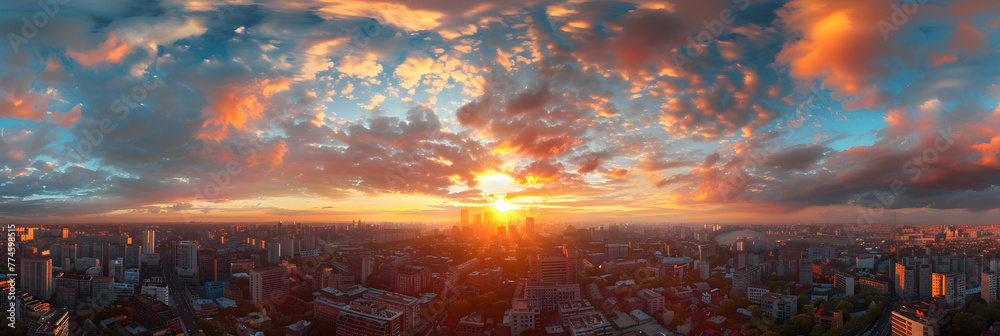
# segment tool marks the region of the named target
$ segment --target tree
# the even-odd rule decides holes
[[[206,335],[211,336],[223,336],[226,332],[224,327],[218,322],[212,321],[205,319],[199,319],[196,324],[197,324],[197,328],[202,330]]]
[[[737,308],[739,308],[736,300],[730,299],[724,299],[720,304],[716,311],[718,315],[728,316],[736,312]]]
[[[752,318],[756,320],[757,320],[761,319],[762,315],[762,308],[758,305],[751,305],[746,309],[752,313]]]
[[[948,329],[948,335],[962,335],[973,336],[978,335],[989,327],[989,322],[982,316],[965,312],[961,312],[956,314],[952,320],[951,326]]]
[[[457,300],[450,305],[449,304],[448,311],[450,313],[459,316],[464,316],[468,314],[471,310],[472,306],[468,302],[467,300]]]

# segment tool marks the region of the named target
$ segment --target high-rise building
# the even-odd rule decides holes
[[[932,285],[931,287],[933,269],[932,271],[932,265],[928,263],[921,263],[923,264],[916,265],[917,271],[919,277],[918,281],[919,289],[919,299],[924,300],[932,298]]]
[[[494,219],[494,214],[490,211],[488,210],[483,214],[484,218],[484,223],[487,227],[491,227],[495,224]]]
[[[847,274],[842,273],[838,273],[835,277],[834,287],[841,290],[845,291],[847,295],[852,296],[855,294],[855,278]]]
[[[283,302],[290,295],[289,286],[289,273],[287,267],[272,267],[270,268],[255,268],[250,271],[250,279],[251,295],[252,301],[256,303],[275,302]]]
[[[375,303],[368,300],[360,299],[348,303],[338,302],[321,296],[315,300],[314,316],[319,321],[333,325],[340,335],[375,336],[400,336],[406,334],[403,325],[403,312],[391,309],[388,305]]]
[[[525,220],[525,233],[526,235],[530,235],[536,233],[535,221],[534,217],[526,217]]]
[[[932,287],[934,297],[943,297],[946,305],[950,308],[965,309],[965,274],[957,272],[950,273],[933,273],[933,283]]]
[[[181,241],[174,244],[172,248],[173,267],[176,269],[178,268],[185,269],[192,269],[197,270],[197,253],[199,245],[194,241]]]
[[[348,273],[353,276],[356,283],[360,284],[364,284],[369,276],[372,272],[371,263],[371,256],[366,253],[356,253],[348,256],[347,259]]]
[[[22,258],[21,263],[21,280],[23,283],[23,290],[28,293],[37,298],[44,301],[50,299],[54,290],[52,280],[52,268],[51,259]]]
[[[529,256],[529,278],[536,281],[543,282],[550,282],[564,284],[576,283],[578,278],[582,275],[583,268],[581,259],[555,255],[550,255],[538,254],[540,255]]]
[[[267,241],[267,262],[273,264],[280,263],[282,248],[281,244],[276,241]]]
[[[894,267],[895,272],[894,272],[892,280],[896,296],[905,301],[910,301],[916,299],[919,294],[918,285],[917,270],[914,265],[905,265],[901,263],[896,263]]]
[[[143,237],[143,249],[144,253],[149,254],[155,253],[155,231],[151,230],[145,230]]]
[[[813,274],[812,261],[809,259],[799,259],[798,266],[798,272],[799,284],[806,285],[811,285],[813,281]]]
[[[468,208],[461,208],[460,211],[460,225],[464,227],[464,226],[468,226],[470,223],[470,209]]]
[[[60,238],[67,239],[69,238],[69,229],[67,228],[62,228],[61,231]]]
[[[231,268],[231,252],[228,250],[216,250],[212,248],[203,248],[198,250],[198,265],[199,279],[201,282],[220,281],[229,281],[232,273]]]
[[[981,273],[981,297],[988,303],[1000,300],[1000,271],[991,271]]]
[[[143,253],[143,246],[136,244],[130,244],[125,246],[125,253],[123,261],[123,268],[137,268],[141,266],[141,257]]]
[[[474,216],[473,227],[474,225],[477,229],[481,227],[483,223],[482,217],[484,216],[481,214],[475,214]]]

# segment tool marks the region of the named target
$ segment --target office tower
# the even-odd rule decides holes
[[[403,312],[397,311],[384,304],[380,304],[363,299],[355,300],[349,303],[338,302],[321,296],[315,300],[314,317],[320,321],[335,326],[339,334],[365,336],[371,335],[386,336],[400,336],[406,334],[403,325]]]
[[[199,245],[194,241],[181,241],[174,244],[172,250],[173,264],[174,268],[189,269],[197,270],[197,253]]]
[[[919,299],[924,300],[932,298],[932,288],[931,284],[932,280],[932,265],[927,263],[916,265],[916,266],[919,277],[918,283],[919,287]]]
[[[530,235],[535,233],[536,231],[535,222],[534,217],[526,217],[525,220],[525,229],[526,235]]]
[[[256,303],[277,302],[283,302],[290,295],[288,277],[289,273],[287,267],[272,267],[270,268],[259,268],[250,270],[250,281],[252,301]]]
[[[466,208],[462,208],[461,210],[460,208],[460,225],[463,226],[468,226],[470,223],[470,209]]]
[[[155,231],[151,230],[145,230],[143,237],[143,251],[147,254],[151,254],[155,253]]]
[[[290,238],[283,238],[280,243],[282,247],[280,254],[282,257],[286,257],[290,259],[294,257],[299,251],[296,247],[297,240]]]
[[[267,251],[267,262],[274,264],[280,263],[282,251],[282,247],[281,244],[275,241],[266,241]]]
[[[484,224],[488,227],[492,227],[495,223],[494,214],[490,211],[488,210],[483,214],[484,218]]]
[[[950,308],[964,309],[965,305],[965,274],[957,272],[950,273],[933,273],[933,297],[943,297],[946,305]]]
[[[578,258],[572,258],[555,255],[538,255],[529,256],[528,260],[529,266],[529,278],[536,281],[564,284],[576,283],[583,271],[582,260]]]
[[[23,291],[43,301],[48,300],[52,295],[54,289],[52,281],[52,265],[50,259],[22,258],[21,263],[21,280],[23,283]]]
[[[371,266],[371,256],[366,253],[356,253],[348,256],[347,259],[348,273],[353,277],[356,284],[365,284],[372,271]]]
[[[475,226],[477,228],[481,227],[483,223],[482,219],[483,215],[481,214],[475,214],[474,217],[473,226]]]
[[[68,228],[62,228],[61,231],[60,238],[67,239],[69,238],[69,232]]]
[[[917,268],[913,265],[905,265],[900,263],[896,263],[894,269],[893,285],[895,290],[895,293],[901,300],[908,301],[916,299],[919,295],[917,274]]]
[[[123,268],[137,268],[141,266],[141,257],[143,253],[143,249],[142,245],[134,244],[130,244],[125,246],[125,251],[123,263]]]
[[[981,297],[988,303],[1000,300],[1000,271],[991,271],[981,273]]]
[[[198,250],[198,265],[199,279],[201,282],[220,281],[229,281],[231,276],[231,254],[229,250],[217,250],[210,248],[203,248]]]
[[[180,318],[174,314],[166,304],[155,299],[151,296],[146,294],[139,294],[132,297],[133,316],[135,321],[147,329],[154,329],[162,327],[166,327],[171,335],[177,334],[182,332]]]
[[[813,281],[813,276],[812,261],[808,259],[799,259],[798,266],[798,272],[799,284],[804,285],[811,285]]]

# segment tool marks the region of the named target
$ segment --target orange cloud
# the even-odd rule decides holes
[[[132,52],[128,44],[123,39],[118,37],[113,33],[109,33],[107,40],[99,44],[97,48],[78,52],[71,50],[67,50],[66,55],[72,58],[85,67],[91,67],[97,64],[106,62],[111,63],[118,63],[126,56]]]
[[[222,90],[211,99],[212,103],[202,110],[205,121],[201,138],[221,140],[227,137],[229,128],[241,131],[247,131],[250,122],[261,120],[265,115],[268,108],[272,106],[266,101],[277,93],[289,89],[290,82],[282,77],[277,79],[270,79],[254,80],[248,84],[242,83],[232,85]]]
[[[879,21],[891,19],[892,7],[881,1],[859,0],[831,1],[795,0],[786,4],[784,8],[778,11],[780,17],[791,30],[799,33],[801,37],[785,44],[784,48],[777,57],[778,61],[789,65],[791,77],[803,79],[822,78],[825,85],[834,90],[834,94],[840,97],[861,94],[872,89],[870,78],[885,73],[885,69],[876,64],[877,58],[888,53],[888,44],[879,28]]]

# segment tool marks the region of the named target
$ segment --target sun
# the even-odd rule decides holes
[[[506,198],[506,193],[499,193],[494,195],[495,199],[491,206],[495,209],[501,212],[505,212],[511,210],[517,209],[520,207],[509,202]]]

